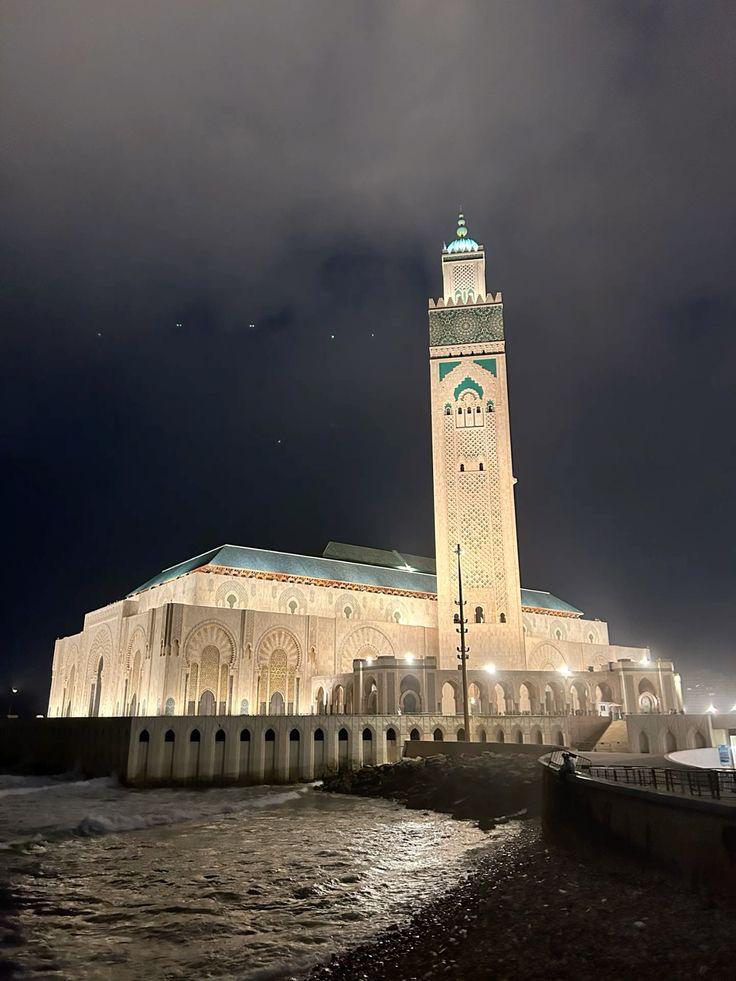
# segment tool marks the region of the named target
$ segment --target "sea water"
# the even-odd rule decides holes
[[[475,851],[516,832],[511,825],[489,837],[470,824],[429,813],[409,811],[391,802],[324,793],[314,786],[231,788],[203,790],[128,790],[109,780],[0,777],[0,974],[21,977],[112,978],[285,978],[299,975],[315,963],[408,916],[472,870]]]

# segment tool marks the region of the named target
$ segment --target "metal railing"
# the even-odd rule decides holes
[[[589,757],[569,753],[576,772],[585,777],[610,783],[696,798],[706,798],[736,803],[736,770],[701,769],[619,764],[606,764],[593,762]],[[562,750],[555,750],[548,756],[548,763],[552,768],[561,769],[565,761]]]

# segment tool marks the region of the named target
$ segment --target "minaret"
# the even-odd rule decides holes
[[[461,544],[471,668],[480,668],[491,662],[501,669],[525,667],[511,451],[502,300],[501,293],[486,294],[484,247],[470,238],[465,218],[459,214],[456,238],[442,250],[443,297],[429,301],[430,364],[440,666],[447,668],[456,666],[457,635],[453,623],[457,597],[456,544]]]

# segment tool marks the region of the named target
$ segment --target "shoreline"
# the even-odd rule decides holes
[[[736,951],[733,929],[735,904],[728,898],[697,892],[665,873],[614,852],[597,852],[552,842],[543,835],[540,819],[522,821],[519,834],[482,858],[466,878],[415,912],[408,923],[389,927],[373,938],[298,976],[307,981],[400,981],[481,978],[575,981],[625,977],[643,969],[653,977],[726,979],[734,976]]]

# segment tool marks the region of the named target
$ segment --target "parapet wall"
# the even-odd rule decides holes
[[[561,777],[557,771],[544,767],[544,822],[550,831],[563,833],[569,841],[571,831],[595,845],[618,844],[682,875],[694,885],[721,888],[732,892],[736,884],[736,805],[703,799],[686,798],[577,777]]]

